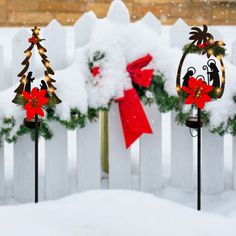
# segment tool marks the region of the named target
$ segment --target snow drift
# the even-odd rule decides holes
[[[218,215],[201,212],[164,200],[159,199],[152,195],[138,192],[130,191],[113,190],[107,191],[92,191],[71,196],[57,201],[40,203],[36,205],[30,204],[15,206],[0,207],[0,235],[9,236],[69,236],[112,236],[119,236],[117,235],[129,236],[133,235],[140,236],[154,236],[158,235],[163,236],[220,236],[224,235],[231,236],[235,236],[236,227],[235,220]]]

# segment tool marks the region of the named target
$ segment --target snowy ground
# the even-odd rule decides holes
[[[57,201],[41,203],[37,205],[28,204],[19,206],[5,207],[1,207],[0,214],[0,235],[7,236],[43,236],[112,236],[132,236],[130,235],[142,236],[146,235],[151,236],[224,236],[235,236],[236,228],[236,219],[215,214],[200,212],[191,209],[166,200],[159,199],[150,194],[128,191],[111,190],[109,191],[93,191],[81,194],[74,195]]]

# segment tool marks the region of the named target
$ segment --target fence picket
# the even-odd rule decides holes
[[[77,158],[78,164],[77,162],[78,182],[78,192],[85,191],[91,189],[99,189],[101,180],[101,171],[100,150],[99,127],[99,121],[88,124],[85,128],[79,129],[81,128],[77,129]]]
[[[219,30],[212,26],[209,27],[209,31],[213,36],[214,34],[214,40],[217,41],[224,41],[223,35],[219,32]]]
[[[75,47],[81,47],[85,45],[89,40],[94,27],[96,23],[97,18],[93,11],[91,11],[84,14],[80,17],[75,24],[74,28],[75,32]]]
[[[22,61],[25,59],[25,55],[24,52],[29,46],[28,38],[30,37],[30,33],[25,29],[24,28],[20,29],[14,37],[12,43],[12,84],[9,85],[11,85],[15,83],[18,83],[19,79],[17,76],[21,71],[23,69],[23,65],[21,65]],[[35,54],[33,53],[30,60],[30,65],[28,71],[34,71],[35,61]]]
[[[147,25],[154,30],[160,35],[161,35],[161,29],[162,25],[159,19],[154,15],[150,12],[149,12],[140,20],[142,21]]]
[[[158,110],[156,104],[151,106],[145,106],[145,110],[152,128],[154,134],[143,135],[140,140],[140,189],[143,191],[153,191],[161,188],[162,184],[162,148],[161,150],[162,138],[161,136],[162,132],[162,128],[161,114]]]
[[[51,122],[50,126],[54,134],[53,139],[45,141],[45,147],[46,179],[46,200],[56,199],[65,196],[68,192],[68,159],[67,130],[59,124],[55,122]]]
[[[233,189],[236,190],[236,137],[232,137],[232,177]]]
[[[171,112],[171,182],[173,186],[178,187],[188,192],[193,191],[194,185],[194,180],[193,173],[194,169],[193,166],[193,139],[191,136],[187,127],[183,126],[182,127],[176,124],[175,119],[176,112]]]
[[[4,144],[2,143],[0,147],[0,199],[4,199],[6,195],[5,188],[5,166],[4,151]]]
[[[206,128],[203,128],[202,137],[202,184],[203,192],[209,194],[215,194],[220,193],[224,191],[224,142],[223,138],[218,135],[210,133]]]
[[[232,44],[231,58],[233,66],[234,65],[236,65],[236,40],[234,40]]]
[[[113,104],[109,113],[109,169],[109,188],[132,189],[131,162],[131,156],[130,149],[126,149],[123,135],[119,112],[117,104]]]
[[[171,26],[170,31],[170,43],[171,47],[176,47],[182,49],[183,47],[189,39],[189,30],[190,30],[188,25],[180,18],[179,18],[174,25]]]
[[[0,45],[0,63],[1,61],[0,66],[0,90],[3,90],[5,86],[4,71],[4,60],[3,47],[4,46]]]
[[[31,139],[29,135],[25,135],[21,137],[20,137],[14,145],[14,196],[16,200],[23,203],[27,202],[31,202],[34,201],[34,167],[34,143]]]
[[[67,63],[67,53],[66,48],[67,50],[66,32],[64,28],[62,27],[58,21],[54,19],[48,25],[45,29],[44,28],[43,34],[46,39],[44,43],[47,49],[47,55],[52,64],[53,69],[62,69],[66,67]]]

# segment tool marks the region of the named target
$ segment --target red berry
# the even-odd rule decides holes
[[[94,77],[97,76],[100,72],[100,68],[97,66],[96,66],[92,68],[91,71]]]
[[[205,41],[205,46],[208,46],[209,44],[208,40],[206,43]]]
[[[28,39],[29,43],[37,44],[38,43],[37,39],[33,36],[32,37]]]

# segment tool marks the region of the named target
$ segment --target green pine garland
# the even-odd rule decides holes
[[[159,73],[153,76],[153,79],[150,87],[146,88],[133,84],[134,88],[136,89],[139,96],[144,105],[148,105],[156,103],[160,112],[165,113],[173,110],[177,112],[176,117],[176,122],[180,125],[184,125],[186,120],[191,114],[193,108],[188,112],[184,112],[182,108],[184,104],[185,97],[186,95],[184,93],[180,95],[180,99],[178,96],[169,95],[165,88],[165,80],[163,75]],[[61,119],[55,112],[55,107],[46,107],[46,118],[41,120],[42,125],[39,131],[41,136],[47,140],[53,138],[53,133],[48,124],[48,122],[54,121],[57,122],[69,130],[73,130],[79,127],[80,128],[85,127],[88,122],[92,122],[97,120],[99,115],[99,110],[109,110],[111,105],[111,101],[107,107],[103,107],[98,109],[89,108],[86,114],[83,114],[76,108],[71,109],[70,114],[70,119],[66,120]],[[3,127],[0,131],[0,143],[5,139],[6,141],[11,142],[16,142],[19,137],[25,134],[29,134],[34,140],[34,130],[30,129],[26,127],[22,124],[17,132],[12,137],[10,134],[15,125],[14,117],[9,118],[5,118],[3,121]],[[236,116],[229,119],[226,126],[222,123],[221,125],[210,130],[211,132],[216,134],[223,135],[227,132],[231,133],[232,135],[236,135]],[[202,111],[202,118],[204,126],[209,126],[210,114],[205,111]]]
[[[149,88],[145,88],[134,83],[133,86],[136,90],[141,100],[144,105],[157,104],[159,111],[163,113],[171,111],[177,111],[176,120],[177,124],[184,125],[186,120],[191,114],[193,107],[191,108],[189,112],[184,112],[183,109],[184,102],[186,98],[186,94],[182,92],[177,96],[169,95],[165,88],[165,79],[162,73],[156,73]],[[107,106],[96,109],[90,107],[85,115],[76,108],[71,109],[70,114],[70,119],[66,120],[61,119],[59,115],[56,114],[55,110],[55,106],[48,106],[45,108],[46,112],[46,118],[41,120],[41,127],[38,134],[46,139],[50,139],[53,137],[53,133],[49,126],[49,122],[53,121],[57,122],[69,130],[85,127],[88,122],[92,122],[97,120],[99,115],[99,110],[109,110],[113,100],[111,100]],[[12,137],[11,132],[15,125],[15,119],[13,117],[3,119],[3,127],[0,131],[0,145],[4,139],[9,142],[14,142],[21,136],[28,133],[34,140],[34,131],[26,127],[22,124],[16,133]],[[207,49],[212,49],[214,52],[213,56],[225,55],[225,49],[217,45],[209,45],[206,49],[202,49],[192,44],[187,44],[183,50],[188,53],[193,53],[202,54]],[[236,135],[236,116],[232,118],[228,118],[227,125],[223,123],[209,131],[223,136],[227,132]],[[91,61],[89,61],[88,65],[90,69],[94,66],[94,63],[104,58],[105,54],[97,51]],[[203,126],[209,127],[210,115],[207,111],[202,111]],[[24,106],[26,101],[22,95],[18,100],[20,105]],[[236,95],[233,100],[236,102]]]
[[[213,56],[214,55],[215,57],[219,56],[223,56],[223,58],[226,54],[226,49],[223,47],[219,46],[216,44],[210,44],[206,47],[204,48],[200,48],[196,45],[193,43],[188,43],[190,44],[186,44],[183,49],[184,53],[191,54],[197,54],[201,55],[202,54],[207,53],[207,51],[211,50]]]
[[[39,130],[39,136],[41,136],[45,139],[48,140],[52,138],[53,137],[53,133],[50,127],[48,122],[54,121],[57,122],[69,130],[73,130],[79,127],[81,128],[85,126],[88,121],[91,122],[95,121],[98,119],[99,109],[97,109],[89,108],[87,113],[86,114],[82,114],[79,110],[75,108],[70,110],[70,118],[69,120],[65,120],[61,119],[58,115],[55,114],[55,108],[53,107],[48,107],[46,110],[46,119],[41,119],[41,126]],[[12,118],[5,118],[3,121],[3,127],[0,131],[0,146],[4,139],[9,143],[16,142],[20,136],[27,134],[31,136],[32,140],[34,140],[34,136],[35,134],[34,129],[30,129],[24,126],[24,124],[21,125],[14,135],[11,135],[11,132],[15,125],[15,121],[14,117],[10,117]]]
[[[162,74],[158,74],[153,76],[152,82],[150,87],[146,88],[140,86],[134,83],[133,82],[133,86],[136,90],[138,94],[144,105],[149,105],[155,103],[157,104],[160,111],[164,113],[170,111],[174,109],[178,109],[179,103],[179,98],[176,96],[171,96],[165,91],[164,87],[165,83],[164,77]]]

